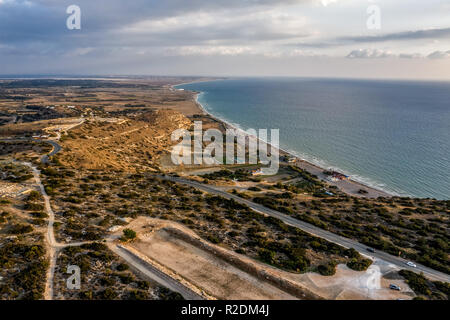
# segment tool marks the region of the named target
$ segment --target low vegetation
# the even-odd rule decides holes
[[[406,270],[401,270],[399,273],[406,281],[410,288],[418,295],[417,299],[447,300],[449,299],[450,291],[450,284],[442,282],[436,281],[431,281],[427,279],[421,274],[417,274],[413,272]]]

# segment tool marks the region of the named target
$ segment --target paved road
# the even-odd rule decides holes
[[[122,258],[136,269],[154,281],[168,288],[173,291],[180,293],[186,300],[204,300],[204,298],[179,282],[164,273],[138,257],[124,247],[119,245],[115,245],[109,242],[109,247],[113,252],[122,257]]]
[[[62,148],[56,141],[50,140],[44,140],[43,142],[50,144],[53,148],[51,152],[47,155],[42,156],[41,161],[41,162],[45,164],[49,162],[49,158],[55,155],[61,151],[62,149]]]
[[[238,202],[246,205],[258,212],[280,219],[285,223],[303,230],[311,234],[342,246],[346,248],[353,248],[364,255],[373,257],[384,261],[396,266],[399,269],[405,269],[420,273],[423,272],[428,278],[439,281],[450,282],[450,276],[446,274],[416,263],[417,268],[412,268],[406,265],[407,260],[393,256],[384,252],[369,253],[367,250],[367,246],[350,239],[345,238],[307,223],[299,220],[287,215],[242,198],[219,189],[212,186],[203,184],[177,177],[167,176],[159,176],[163,179],[191,186],[209,193],[221,196],[228,199],[233,199]]]

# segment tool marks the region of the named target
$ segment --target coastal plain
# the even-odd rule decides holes
[[[192,130],[193,121],[202,121],[204,130],[210,128],[225,130],[227,125],[205,112],[196,101],[196,93],[174,89],[174,84],[207,79],[156,77],[126,79],[0,80],[0,246],[0,299],[333,299],[448,299],[449,283],[440,279],[448,277],[448,227],[449,201],[395,197],[352,181],[330,181],[322,169],[282,152],[280,172],[273,176],[257,176],[253,174],[262,165],[175,166],[170,162],[171,134],[176,129]],[[343,237],[357,241],[377,252],[384,252],[401,259],[415,261],[437,272],[426,276],[412,272],[412,268],[386,262],[368,250],[361,252],[324,239],[246,205],[246,200]],[[65,285],[68,264],[81,266],[81,290],[69,290]],[[202,184],[203,189],[172,181],[167,176]],[[239,201],[207,192],[207,188],[238,197]],[[400,291],[390,290],[391,283],[400,286]]]

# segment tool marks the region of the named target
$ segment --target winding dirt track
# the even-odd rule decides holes
[[[45,205],[45,209],[48,215],[48,224],[46,236],[47,245],[48,253],[50,264],[49,268],[47,272],[45,291],[44,296],[45,300],[53,300],[53,282],[56,265],[57,254],[59,250],[69,246],[79,246],[89,242],[81,242],[77,243],[67,244],[58,243],[55,238],[54,231],[54,226],[55,218],[54,213],[51,207],[50,200],[49,196],[47,194],[40,178],[40,171],[30,163],[21,163],[31,168],[36,184],[37,184],[44,199]]]
[[[46,192],[40,177],[40,171],[30,163],[26,162],[21,163],[30,168],[33,174],[35,182],[39,188],[44,199],[46,212],[48,215],[48,223],[46,237],[46,245],[50,263],[46,277],[46,283],[44,295],[44,300],[53,300],[54,296],[54,290],[53,285],[57,259],[59,250],[68,247],[80,246],[91,242],[84,242],[62,243],[57,242],[55,238],[54,231],[55,216],[50,203],[50,198]],[[185,299],[192,300],[202,300],[202,297],[174,279],[157,269],[150,266],[139,259],[124,248],[113,243],[114,238],[108,238],[107,241],[111,250],[121,257],[136,269],[143,273],[147,277],[162,285],[180,293]],[[61,151],[62,147],[56,141],[48,140],[46,142],[52,145],[53,149],[50,154],[44,156],[40,159],[44,163],[48,163],[49,157],[54,155]]]

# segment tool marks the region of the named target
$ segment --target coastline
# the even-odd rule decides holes
[[[336,181],[331,181],[327,179],[323,172],[329,170],[304,159],[293,153],[278,147],[280,155],[285,156],[293,157],[297,159],[294,165],[316,176],[321,180],[329,184],[338,187],[343,192],[349,195],[353,196],[366,198],[391,197],[400,196],[387,191],[378,189],[362,182],[356,181],[352,179]],[[203,92],[192,91],[188,90],[193,96],[193,101],[200,115],[208,117],[222,125],[223,127],[237,130],[245,133],[245,131],[223,119],[219,118],[207,111],[205,107],[198,101],[199,97]],[[175,90],[180,90],[175,87],[187,84],[185,83],[170,86]],[[360,189],[366,190],[368,194],[359,194]],[[272,148],[275,148],[267,142],[255,137],[251,138],[256,138],[267,144]],[[203,82],[210,82],[208,81],[200,81]],[[219,81],[218,80],[211,80],[213,81]]]

